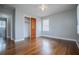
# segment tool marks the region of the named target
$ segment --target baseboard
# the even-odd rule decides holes
[[[78,41],[75,39],[71,39],[58,37],[53,37],[46,35],[44,35],[40,37],[43,37],[54,38],[62,40],[72,41],[76,42],[78,49],[79,47],[79,41]]]
[[[15,39],[16,42],[23,41],[21,40],[29,39],[31,37],[26,37],[23,39],[16,39],[18,40]]]
[[[15,42],[18,42],[23,40],[25,39],[19,39],[15,40]]]
[[[63,40],[74,41],[76,42],[76,39],[71,39],[67,38],[57,37],[53,36],[43,35],[40,37],[44,37],[53,38]]]

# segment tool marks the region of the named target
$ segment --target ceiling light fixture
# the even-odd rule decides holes
[[[42,11],[46,11],[47,10],[47,6],[44,4],[43,3],[40,7]]]

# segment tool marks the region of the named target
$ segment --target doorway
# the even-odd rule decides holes
[[[7,40],[7,18],[0,18],[0,51],[2,51],[4,49],[6,40]]]
[[[0,41],[1,39],[5,40],[7,36],[7,18],[0,18]]]
[[[25,27],[24,34],[25,39],[26,38],[30,38],[31,40],[36,39],[36,18],[30,17],[25,17],[25,23],[24,27],[25,25],[24,29]]]
[[[26,39],[30,39],[30,18],[29,17],[25,17],[24,29],[24,38]]]

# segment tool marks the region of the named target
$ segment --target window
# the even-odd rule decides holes
[[[43,31],[49,31],[49,19],[44,19],[43,22]]]
[[[0,28],[5,28],[5,21],[0,21]]]

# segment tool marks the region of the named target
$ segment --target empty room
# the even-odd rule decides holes
[[[79,5],[75,4],[0,4],[0,55],[79,55]]]

